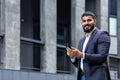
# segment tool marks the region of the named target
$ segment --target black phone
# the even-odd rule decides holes
[[[66,47],[67,47],[71,48],[71,44],[70,43],[66,43]]]

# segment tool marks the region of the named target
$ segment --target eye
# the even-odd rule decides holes
[[[82,22],[86,22],[86,20],[82,20]]]
[[[92,21],[92,19],[88,19],[87,21]]]

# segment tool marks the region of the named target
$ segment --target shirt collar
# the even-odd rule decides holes
[[[86,37],[90,37],[93,32],[96,28],[95,26],[94,29],[90,32],[85,34]]]

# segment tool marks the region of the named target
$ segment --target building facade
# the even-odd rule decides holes
[[[77,48],[77,44],[79,40],[83,37],[84,33],[80,24],[81,20],[81,16],[83,12],[87,11],[91,11],[95,13],[97,19],[97,23],[96,26],[101,29],[109,32],[111,37],[111,45],[108,58],[111,78],[114,80],[119,80],[120,78],[120,52],[119,54],[120,48],[120,42],[119,44],[120,38],[120,22],[119,24],[120,18],[120,7],[119,9],[120,1],[118,0],[0,0],[0,80],[76,80],[76,69],[71,63],[69,58],[66,54],[66,49],[65,51],[66,46],[68,43]]]

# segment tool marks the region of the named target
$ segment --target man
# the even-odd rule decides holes
[[[110,78],[108,66],[107,62],[107,58],[109,50],[110,44],[110,38],[109,34],[105,31],[102,31],[98,29],[95,27],[96,21],[94,13],[88,11],[88,12],[83,13],[82,18],[81,16],[82,21],[81,24],[85,33],[85,36],[80,40],[78,45],[78,49],[73,47],[71,48],[66,47],[68,48],[66,48],[67,52],[67,54],[71,59],[72,63],[78,68],[78,73],[77,80],[111,80]]]

